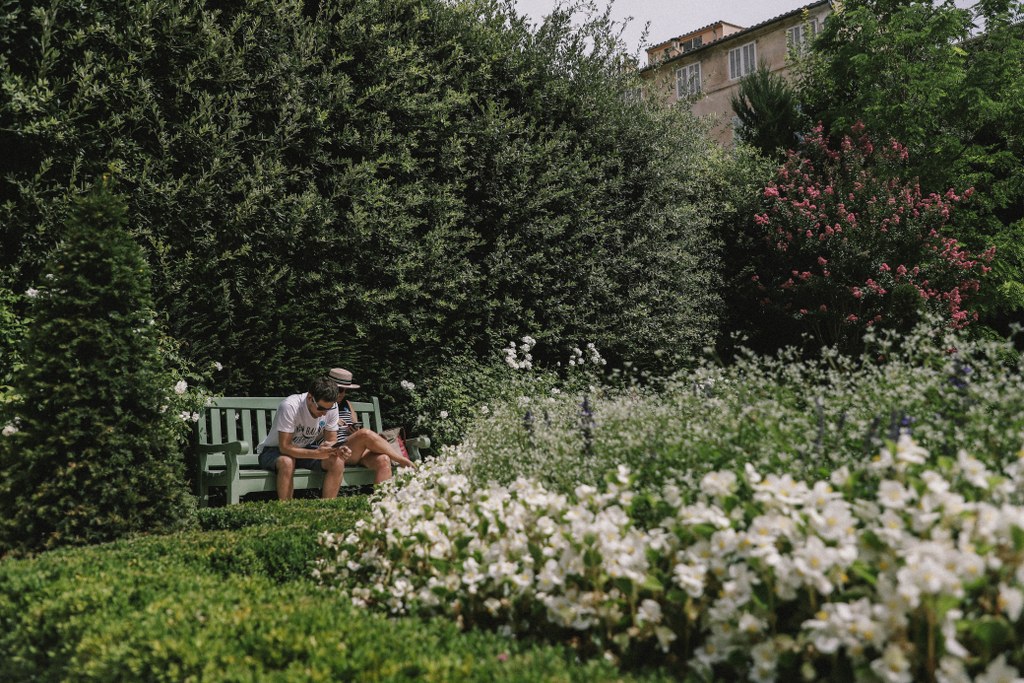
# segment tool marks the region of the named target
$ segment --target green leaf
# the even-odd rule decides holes
[[[1013,639],[1013,627],[1004,617],[984,616],[972,623],[969,628],[969,632],[990,651],[1001,648]]]

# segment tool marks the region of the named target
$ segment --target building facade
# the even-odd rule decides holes
[[[802,51],[820,28],[831,9],[831,0],[821,0],[748,28],[720,21],[647,48],[648,66],[641,71],[645,96],[662,98],[669,106],[682,100],[688,102],[694,114],[699,116],[712,115],[716,120],[714,135],[721,144],[729,145],[733,142],[734,117],[730,100],[738,91],[740,79],[756,69],[759,63],[764,63],[771,71],[787,77],[792,62],[791,55]]]

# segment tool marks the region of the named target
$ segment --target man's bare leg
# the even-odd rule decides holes
[[[344,474],[345,461],[340,456],[330,456],[322,461],[321,464],[324,471],[324,481],[322,491],[322,497],[325,499],[332,499],[337,497]]]
[[[276,463],[276,480],[277,496],[279,500],[290,500],[293,498],[294,486],[293,478],[295,466],[295,462],[291,457],[282,455],[277,458]]]

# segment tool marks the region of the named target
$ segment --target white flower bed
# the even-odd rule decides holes
[[[634,525],[629,471],[622,467],[604,492],[581,485],[572,497],[547,492],[537,481],[519,479],[507,487],[474,488],[457,467],[462,455],[457,452],[429,463],[377,502],[371,517],[346,534],[323,534],[328,555],[315,570],[323,583],[348,589],[355,600],[400,614],[411,611],[448,613],[462,622],[571,641],[584,652],[631,660],[656,654],[703,677],[736,676],[755,681],[806,679],[907,681],[1019,681],[1024,575],[1024,463],[1020,459],[998,474],[964,452],[956,459],[934,458],[905,436],[862,469],[837,471],[830,481],[805,483],[784,475],[759,473],[748,464],[743,472],[715,472],[704,476],[697,502],[686,505],[673,485],[643,501],[665,519],[647,530]]]

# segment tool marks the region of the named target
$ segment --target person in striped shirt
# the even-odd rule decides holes
[[[328,375],[337,385],[338,428],[338,440],[336,446],[347,446],[350,452],[344,456],[344,463],[348,465],[361,465],[375,472],[375,483],[386,481],[392,477],[392,462],[415,469],[415,463],[391,445],[384,437],[359,423],[350,403],[346,399],[347,391],[360,388],[359,384],[354,384],[352,373],[344,368],[333,368]]]

